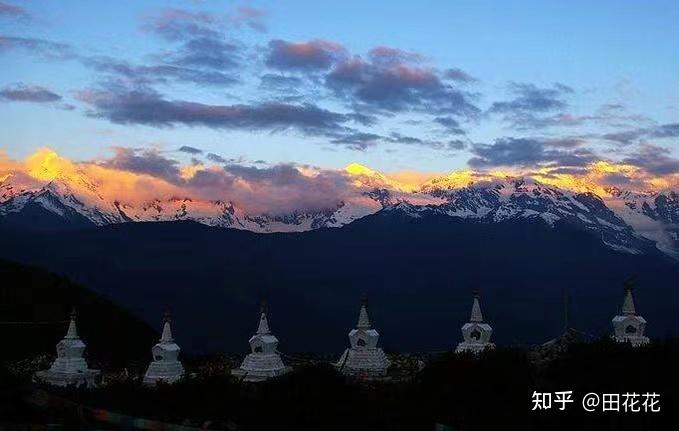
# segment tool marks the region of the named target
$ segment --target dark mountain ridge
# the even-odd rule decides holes
[[[175,334],[182,347],[196,351],[246,351],[248,338],[255,329],[259,299],[266,298],[271,307],[271,321],[282,351],[340,352],[347,343],[346,334],[356,321],[360,294],[369,295],[371,316],[386,348],[402,351],[452,349],[461,337],[459,329],[469,316],[472,289],[481,288],[484,314],[495,330],[495,340],[501,344],[538,343],[561,332],[563,324],[562,292],[567,288],[571,301],[571,325],[594,335],[609,333],[610,320],[622,304],[622,282],[631,276],[636,279],[638,309],[647,319],[651,337],[679,333],[679,323],[673,317],[678,297],[679,264],[657,251],[638,255],[613,251],[592,234],[560,222],[553,227],[529,219],[489,222],[423,213],[416,217],[397,209],[381,211],[339,228],[288,234],[264,234],[209,227],[191,222],[126,223],[66,232],[28,233],[17,228],[1,231],[0,256],[39,265],[61,273],[121,304],[153,324],[164,307],[171,306],[176,317]]]

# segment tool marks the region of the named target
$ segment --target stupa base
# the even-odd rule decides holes
[[[231,374],[234,376],[245,382],[260,382],[265,381],[272,378],[284,375],[292,370],[292,368],[288,366],[284,366],[286,367],[276,369],[264,370],[251,370],[240,368],[231,370]]]
[[[458,344],[455,350],[455,353],[466,353],[479,354],[483,352],[495,349],[495,344],[491,343],[474,343],[462,342]]]
[[[58,372],[54,372],[49,370],[39,371],[35,373],[35,380],[39,382],[43,382],[50,385],[62,387],[73,386],[79,387],[84,386],[90,388],[96,387],[98,379],[101,373],[99,370],[86,369],[86,370],[72,373]]]
[[[650,343],[650,338],[643,336],[613,336],[614,340],[619,343],[630,343],[634,347],[638,347],[646,345]]]
[[[340,373],[353,377],[368,380],[384,380],[387,376],[387,371],[390,365],[390,362],[383,350],[378,348],[361,350],[355,349],[347,349],[343,354],[335,365]]]
[[[184,375],[184,369],[181,362],[177,361],[164,363],[159,361],[151,363],[143,379],[143,384],[149,386],[155,386],[158,382],[162,382],[166,384],[173,384],[180,380]]]

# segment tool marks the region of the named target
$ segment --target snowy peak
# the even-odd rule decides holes
[[[98,185],[79,170],[70,171],[68,175],[52,171],[40,172],[44,179],[18,172],[6,176],[0,183],[0,217],[21,213],[28,208],[40,208],[62,218],[84,220],[97,226],[126,222],[189,220],[215,227],[232,228],[264,233],[281,232],[299,232],[323,228],[340,227],[381,210],[415,218],[423,218],[429,213],[489,223],[510,222],[516,220],[529,220],[555,227],[565,224],[590,233],[612,248],[629,253],[643,253],[655,247],[670,255],[679,257],[679,194],[671,190],[641,193],[608,188],[603,196],[590,192],[577,192],[542,183],[530,177],[512,177],[504,175],[482,175],[464,171],[431,179],[417,186],[402,183],[360,165],[351,165],[346,168],[348,177],[355,182],[353,192],[333,207],[311,211],[301,209],[282,214],[250,213],[237,202],[226,200],[207,200],[179,194],[164,198],[158,197],[136,202],[126,200],[126,196],[105,196]]]
[[[625,191],[614,188],[607,190],[609,196],[606,200],[607,205],[639,234],[655,243],[658,249],[675,258],[679,258],[679,193],[672,190],[665,190],[641,193]]]
[[[638,234],[621,218],[614,213],[599,196],[589,192],[583,193],[576,193],[543,184],[532,179],[520,178],[506,178],[508,179],[473,184],[466,187],[454,189],[447,188],[443,189],[429,188],[428,193],[446,198],[447,203],[429,209],[433,212],[445,214],[450,216],[474,219],[484,222],[503,222],[522,219],[536,220],[551,226],[565,224],[592,233],[612,248],[631,253],[642,253],[652,248],[652,243]]]

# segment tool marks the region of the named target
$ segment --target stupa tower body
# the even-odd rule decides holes
[[[77,331],[76,314],[74,309],[70,317],[70,321],[66,336],[56,345],[57,357],[48,370],[40,371],[36,373],[37,380],[46,382],[52,385],[59,386],[71,386],[69,385],[94,387],[96,384],[96,380],[100,374],[99,370],[89,369],[86,361],[83,356],[86,349],[86,345],[79,337]]]
[[[613,337],[617,342],[624,343],[630,343],[634,346],[640,346],[649,343],[649,338],[644,335],[646,324],[646,320],[641,316],[637,314],[634,301],[632,283],[627,283],[625,287],[625,297],[620,315],[615,316],[612,320],[614,330]]]
[[[254,382],[264,381],[270,378],[282,375],[290,371],[290,367],[285,366],[277,350],[279,340],[271,332],[268,321],[266,307],[263,305],[260,312],[260,317],[258,327],[256,333],[250,338],[249,342],[251,349],[251,353],[246,356],[241,364],[240,368],[232,370],[233,375],[241,378],[245,381]]]
[[[469,321],[463,325],[461,329],[463,337],[463,341],[459,343],[456,349],[456,353],[463,353],[465,352],[477,354],[486,350],[493,349],[496,347],[490,340],[493,330],[491,326],[484,321],[480,305],[480,295],[478,291],[474,291],[473,296],[473,301],[471,315]]]
[[[358,321],[356,328],[351,330],[348,335],[350,343],[350,348],[346,349],[338,361],[335,365],[341,373],[352,376],[366,378],[381,378],[386,376],[390,362],[383,350],[377,347],[379,336],[378,331],[372,328],[367,309],[367,300],[364,298],[361,305]]]
[[[152,351],[153,360],[150,364],[144,376],[143,383],[151,386],[155,385],[159,382],[170,383],[175,383],[183,377],[185,372],[184,368],[178,357],[181,349],[174,341],[171,329],[171,320],[168,312],[166,312],[164,319],[163,331],[159,342],[153,346]]]

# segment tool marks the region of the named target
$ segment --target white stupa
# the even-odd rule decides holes
[[[184,368],[178,357],[181,349],[174,341],[171,329],[171,321],[169,313],[166,312],[164,319],[164,324],[161,337],[158,343],[153,346],[152,351],[153,360],[150,364],[144,376],[143,383],[146,385],[154,386],[160,381],[167,383],[174,383],[181,379],[184,375]]]
[[[245,381],[254,382],[264,381],[270,378],[282,375],[290,371],[290,367],[286,367],[277,351],[279,340],[271,333],[268,322],[266,308],[263,304],[261,308],[259,322],[256,334],[251,337],[249,341],[251,349],[251,353],[246,356],[241,364],[240,368],[232,370],[232,374],[240,378]]]
[[[361,305],[357,326],[349,332],[350,348],[346,349],[338,361],[335,365],[341,373],[352,376],[371,379],[374,378],[381,378],[386,376],[390,362],[383,350],[377,347],[379,336],[378,330],[372,329],[367,310],[367,300],[364,298]]]
[[[83,356],[86,348],[85,344],[78,336],[77,331],[75,310],[73,310],[70,317],[70,321],[66,336],[56,345],[57,357],[48,370],[40,371],[36,372],[36,379],[57,386],[67,386],[72,385],[79,386],[84,385],[90,387],[96,386],[96,379],[101,374],[99,370],[88,369],[88,366]]]
[[[622,309],[622,314],[615,316],[612,320],[614,330],[613,337],[617,342],[624,343],[630,343],[634,346],[640,346],[649,343],[649,338],[644,335],[646,324],[646,320],[641,316],[636,314],[635,306],[631,283],[627,283],[625,287],[625,297]]]
[[[486,350],[493,349],[496,347],[490,340],[493,330],[489,324],[484,322],[480,304],[480,295],[478,291],[474,291],[472,308],[469,322],[464,324],[461,329],[463,337],[463,341],[459,343],[456,349],[456,353],[460,353],[467,352],[477,354]]]

